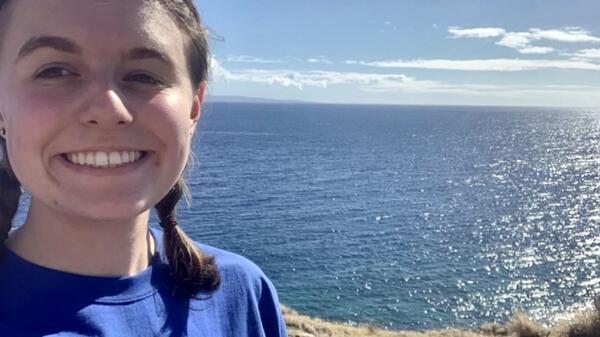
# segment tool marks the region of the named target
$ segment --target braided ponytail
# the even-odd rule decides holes
[[[163,232],[164,249],[167,256],[172,280],[175,285],[175,292],[184,297],[191,297],[201,291],[214,291],[220,284],[220,276],[214,258],[206,255],[196,246],[177,224],[175,214],[175,206],[182,196],[185,186],[184,182],[180,179],[164,198],[155,206]],[[154,0],[164,8],[188,39],[187,55],[188,67],[192,84],[197,89],[201,83],[207,80],[209,64],[209,55],[207,37],[193,0]]]
[[[0,139],[0,246],[8,238],[8,234],[12,226],[12,222],[17,210],[21,193],[20,183],[19,182],[12,171],[8,157],[4,135]],[[0,0],[0,37],[2,34],[7,20],[6,13],[8,0]],[[6,131],[3,128],[3,133]]]
[[[164,250],[168,260],[170,275],[174,285],[174,295],[180,296],[184,298],[189,298],[201,291],[209,292],[215,290],[220,285],[220,276],[215,262],[214,257],[206,255],[199,249],[177,224],[175,213],[175,207],[177,203],[182,197],[184,188],[184,182],[180,179],[161,201],[155,206],[163,232],[163,242]]]
[[[0,152],[1,156],[0,163],[0,244],[5,241],[12,226],[12,222],[17,210],[21,193],[20,183],[15,176],[10,166],[7,152],[5,139],[0,137]]]

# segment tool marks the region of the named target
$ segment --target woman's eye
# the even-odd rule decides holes
[[[156,86],[160,86],[164,84],[159,80],[152,76],[148,74],[142,73],[136,73],[134,74],[129,75],[124,79],[126,83],[127,82],[133,82],[143,84]]]
[[[77,76],[77,74],[69,70],[62,67],[49,67],[42,70],[36,74],[35,78],[38,79],[55,79],[62,78],[70,76]]]

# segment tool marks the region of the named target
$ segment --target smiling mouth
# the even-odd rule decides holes
[[[111,168],[123,166],[140,160],[149,153],[145,151],[129,150],[130,151],[116,151],[106,152],[100,151],[78,152],[60,154],[63,158],[72,164],[81,166],[97,168]]]

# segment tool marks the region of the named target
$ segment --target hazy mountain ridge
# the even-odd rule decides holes
[[[207,96],[206,101],[210,103],[217,103],[215,102],[224,103],[310,103],[312,102],[298,100],[276,99],[271,99],[254,97],[240,96]]]

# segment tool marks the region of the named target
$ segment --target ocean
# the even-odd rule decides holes
[[[348,322],[369,322],[395,329],[425,329],[449,326],[471,327],[489,321],[506,321],[514,311],[523,311],[544,322],[552,322],[570,311],[588,306],[600,289],[600,110],[553,108],[334,105],[261,103],[209,103],[205,107],[193,146],[194,159],[186,174],[192,196],[190,207],[179,207],[179,222],[194,239],[247,256],[266,272],[278,289],[281,302],[302,313]]]

